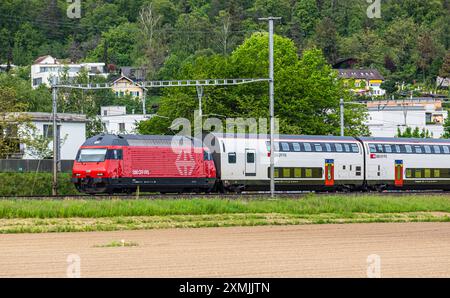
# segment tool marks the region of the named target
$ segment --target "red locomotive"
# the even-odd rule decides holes
[[[131,193],[137,191],[175,192],[191,191],[196,192],[210,192],[216,184],[216,171],[212,155],[202,143],[190,138],[174,136],[103,135],[99,135],[87,140],[81,148],[74,163],[72,180],[79,191],[92,194],[97,193],[106,193],[124,192]]]

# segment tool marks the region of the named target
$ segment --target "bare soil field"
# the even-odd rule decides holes
[[[81,233],[0,235],[0,277],[66,277],[69,264],[67,260],[69,255],[79,255],[80,261],[81,277],[367,277],[368,255],[379,255],[381,262],[381,277],[450,277],[450,223],[396,223],[392,224],[365,224],[286,226],[186,229]],[[134,245],[126,247],[106,247],[110,243],[123,241]]]

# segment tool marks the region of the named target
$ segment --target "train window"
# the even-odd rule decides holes
[[[343,148],[342,144],[335,144],[336,151],[339,152],[343,152]]]
[[[394,147],[395,149],[395,153],[401,153],[402,151],[400,146],[399,145],[395,145]]]
[[[247,153],[247,163],[251,163],[249,164],[255,163],[255,153]]]
[[[352,152],[355,153],[359,153],[359,148],[357,144],[352,144]]]
[[[281,142],[281,147],[283,152],[288,152],[290,151],[289,146],[289,144],[284,142],[282,144]]]
[[[415,153],[418,154],[422,154],[423,151],[421,146],[415,146],[414,149],[415,149]]]
[[[300,178],[302,177],[301,173],[301,171],[302,173],[301,168],[295,168],[294,170],[294,174],[295,178]]]
[[[312,150],[311,144],[309,143],[304,143],[304,147],[306,152],[311,152]]]
[[[434,178],[440,178],[440,170],[439,169],[435,169],[434,172]]]
[[[377,152],[380,153],[384,153],[383,146],[380,144],[378,144],[377,147]]]
[[[410,145],[405,145],[406,153],[412,153],[412,146]]]
[[[277,167],[274,171],[274,174],[275,178],[279,178],[279,170]]]
[[[385,153],[392,153],[392,149],[391,145],[384,145],[385,151]]]
[[[326,151],[328,152],[332,152],[332,150],[331,145],[327,143],[328,144],[325,144]]]
[[[433,153],[431,151],[431,147],[427,145],[428,146],[424,146],[425,152],[425,153],[429,154]]]
[[[344,144],[345,153],[346,152],[351,152],[349,144]]]
[[[101,162],[105,161],[106,156],[107,152],[107,149],[81,149],[79,156],[78,161],[83,163],[88,162]]]
[[[406,172],[406,178],[413,178],[412,175],[412,170],[411,169],[407,169]]]
[[[433,146],[434,152],[436,154],[441,154],[441,151],[440,146]]]
[[[450,152],[449,147],[447,146],[443,146],[443,151],[445,154],[449,154]]]
[[[236,164],[237,160],[237,158],[236,153],[229,153],[228,156],[228,163],[231,164]]]
[[[275,151],[274,149],[275,152],[280,152],[280,144],[278,142],[274,142]]]
[[[113,149],[111,149],[107,151],[106,158],[108,160],[123,160],[123,150]]]
[[[290,178],[291,176],[291,169],[289,168],[283,168],[283,177],[286,178]]]
[[[293,144],[293,148],[295,152],[299,152],[301,151],[301,147],[299,143],[293,143],[292,146]]]
[[[431,169],[425,169],[424,177],[427,178],[431,178]]]
[[[421,178],[422,176],[422,171],[420,169],[416,169],[415,172],[415,178]]]
[[[318,152],[322,152],[323,150],[322,146],[320,145],[322,144],[314,144],[315,151]]]
[[[369,146],[371,154],[372,153],[377,153],[376,148],[377,147],[373,144],[370,144]]]
[[[309,168],[305,169],[305,177],[308,178],[312,178],[313,174],[312,176],[312,169],[307,169]]]

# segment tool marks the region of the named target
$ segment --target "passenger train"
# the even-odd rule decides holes
[[[72,181],[79,191],[92,194],[99,193],[131,193],[138,190],[166,193],[193,192],[216,192],[267,191],[270,187],[270,142],[267,135],[232,134],[212,133],[205,136],[203,140],[173,136],[98,135],[87,140],[80,150],[74,164]],[[450,190],[450,141],[429,139],[369,138],[279,135],[274,142],[275,173],[276,189],[282,191],[328,191],[413,190]]]

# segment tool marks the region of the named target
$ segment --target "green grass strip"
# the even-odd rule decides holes
[[[157,200],[66,200],[59,201],[55,200],[36,201],[28,200],[10,200],[0,201],[0,218],[6,219],[25,218],[39,218],[43,219],[60,218],[104,218],[142,216],[198,215],[239,214],[266,214],[270,213],[277,214],[299,215],[332,214],[347,217],[354,213],[381,213],[428,212],[450,212],[450,195],[434,196],[375,196],[371,195],[365,196],[347,196],[343,195],[329,196],[316,196],[312,195],[295,199],[281,199],[277,200],[259,199],[239,200],[205,199]]]

